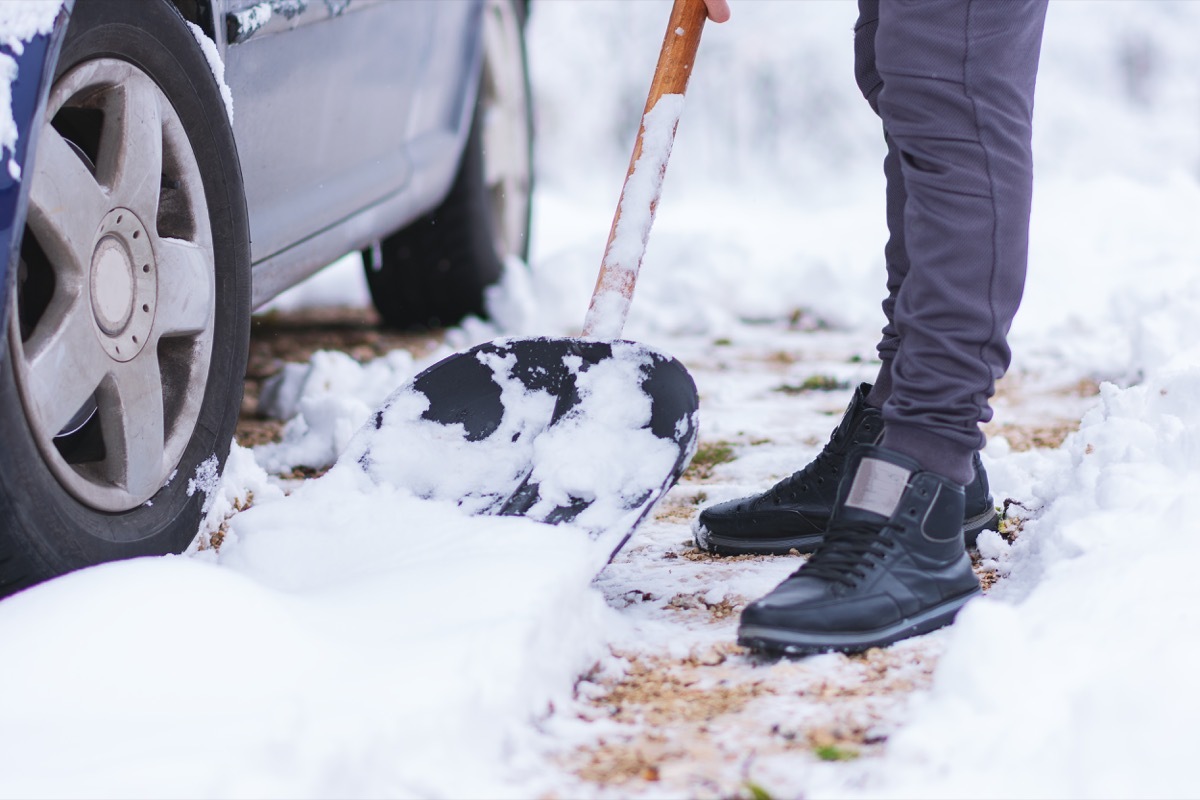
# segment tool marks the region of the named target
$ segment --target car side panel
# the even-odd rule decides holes
[[[402,189],[322,230],[314,232],[304,240],[255,264],[252,303],[256,308],[344,254],[366,247],[434,209],[444,200],[456,175],[472,120],[482,63],[481,3],[462,4],[472,15],[465,31],[458,30],[460,50],[444,48],[455,55],[432,69],[445,69],[444,84],[459,87],[452,92],[434,91],[416,103],[408,149],[414,169],[410,180]]]
[[[433,12],[426,48],[410,82],[410,108],[405,129],[394,132],[394,140],[409,168],[405,184],[361,207],[352,203],[337,207],[322,185],[308,188],[318,198],[325,198],[330,213],[324,219],[337,218],[327,225],[322,219],[309,219],[294,229],[302,237],[273,251],[255,246],[253,301],[255,308],[346,253],[366,247],[437,207],[446,196],[455,176],[471,123],[482,63],[482,0],[383,0],[384,4],[422,5]],[[249,209],[253,231],[257,210],[252,198]],[[243,170],[247,169],[246,156],[242,154]],[[234,103],[240,102],[234,90]]]
[[[420,68],[420,76],[413,88],[413,97],[405,139],[410,145],[430,136],[457,135],[465,115],[474,101],[474,78],[477,74],[481,47],[478,33],[481,27],[482,3],[476,2],[435,0],[437,12],[432,21],[430,41]]]
[[[226,48],[226,79],[234,97],[234,127],[246,188],[252,235],[252,258],[256,263],[405,187],[413,170],[403,144],[417,77],[430,47],[438,0],[405,0],[401,2],[352,3],[335,15],[328,4],[310,4],[304,14],[319,15],[315,21],[271,32],[270,28]]]

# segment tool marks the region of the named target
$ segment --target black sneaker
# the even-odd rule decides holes
[[[877,446],[861,446],[851,454],[827,534],[811,559],[770,593],[746,607],[741,616],[737,643],[757,650],[794,655],[832,651],[853,652],[879,647],[948,625],[964,604],[981,592],[964,548],[960,528],[964,505],[963,487],[921,469],[915,460]]]
[[[778,555],[791,551],[810,552],[820,543],[827,528],[848,452],[856,445],[877,443],[882,435],[883,423],[880,411],[865,404],[871,385],[863,382],[858,388],[840,423],[823,449],[809,465],[760,494],[717,504],[702,510],[692,530],[698,548],[719,555],[759,554]],[[975,478],[965,489],[966,500],[961,529],[966,547],[974,547],[980,531],[988,529],[997,531],[999,520],[981,459],[977,452],[974,457]]]

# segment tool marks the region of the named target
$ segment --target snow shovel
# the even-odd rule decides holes
[[[342,460],[354,459],[376,482],[404,486],[426,498],[456,502],[470,513],[529,517],[549,524],[572,523],[611,549],[610,560],[685,469],[696,448],[698,395],[692,378],[677,359],[620,338],[644,252],[706,14],[703,0],[675,0],[598,278],[580,338],[505,339],[482,344],[436,363],[392,394],[347,450]]]

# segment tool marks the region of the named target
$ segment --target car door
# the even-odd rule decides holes
[[[413,170],[404,144],[420,72],[431,47],[439,0],[226,0],[223,15],[226,29],[225,76],[234,98],[234,129],[246,188],[254,263],[270,257],[404,187]]]

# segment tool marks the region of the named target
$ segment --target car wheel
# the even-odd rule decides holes
[[[122,558],[183,550],[197,534],[204,494],[225,462],[240,406],[249,332],[249,242],[244,196],[232,130],[210,67],[182,17],[169,3],[140,0],[80,0],[73,10],[33,154],[27,220],[18,257],[9,272],[7,340],[0,350],[0,420],[6,441],[0,455],[0,595],[82,566]]]
[[[523,30],[525,4],[511,0],[489,0],[483,13],[484,65],[473,121],[458,173],[447,197],[438,208],[382,242],[377,251],[364,253],[368,284],[375,305],[386,324],[404,329],[436,327],[455,324],[469,314],[485,315],[485,289],[498,280],[509,255],[527,259],[532,191],[532,117]]]

